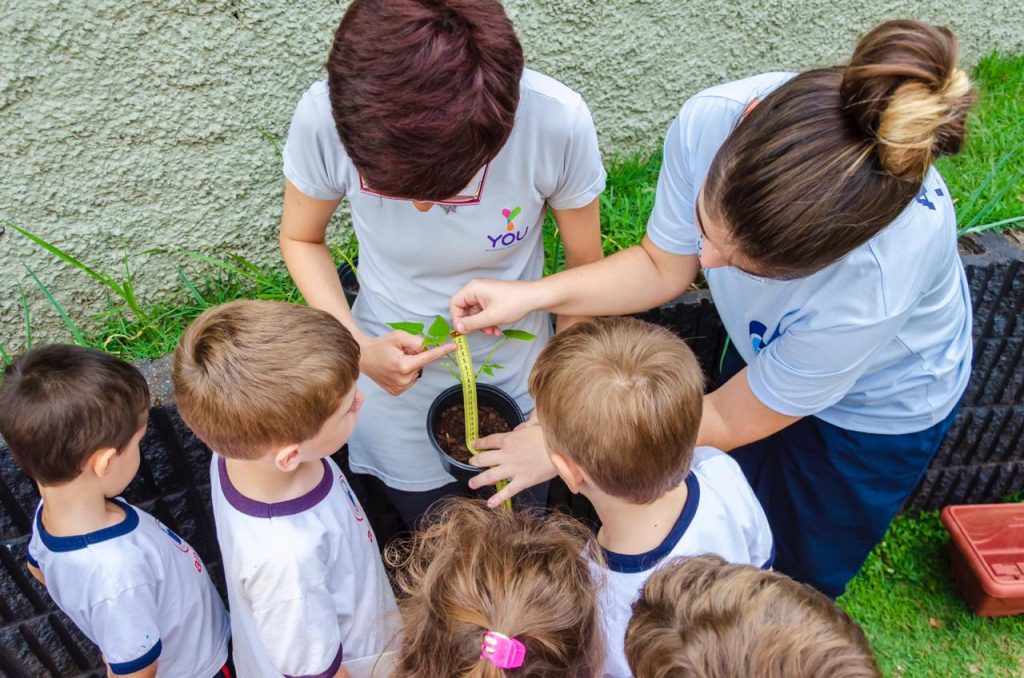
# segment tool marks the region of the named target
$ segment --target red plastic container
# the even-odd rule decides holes
[[[942,510],[941,518],[951,537],[950,549],[953,578],[975,614],[985,617],[1014,615],[1024,613],[1024,503],[948,506]]]

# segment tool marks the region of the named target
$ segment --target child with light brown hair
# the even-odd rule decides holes
[[[821,593],[782,574],[729,563],[715,556],[676,559],[660,568],[646,583],[640,598],[634,603],[625,643],[627,659],[636,678],[669,678],[677,675],[698,678],[877,678],[880,674],[865,634],[849,616]]]
[[[392,678],[503,678],[591,678],[600,674],[603,651],[594,576],[588,563],[601,557],[591,533],[576,521],[561,514],[494,511],[478,500],[452,499],[432,509],[424,529],[405,543],[391,544],[386,552],[390,563],[398,568],[403,636]]]
[[[215,452],[211,461],[211,495],[227,585],[234,644],[234,659],[239,678],[288,675],[348,676],[341,661],[377,655],[390,642],[396,627],[395,603],[371,529],[341,470],[328,457],[346,443],[356,424],[363,397],[356,387],[360,349],[348,330],[327,312],[303,306],[271,301],[235,301],[206,310],[186,331],[175,354],[173,380],[176,401],[184,422]]]
[[[553,464],[572,492],[583,494],[593,505],[602,523],[596,537],[604,552],[605,563],[594,561],[593,568],[604,571],[605,584],[600,595],[601,614],[607,640],[605,676],[630,676],[622,645],[631,607],[646,579],[669,557],[713,553],[732,561],[770,569],[774,556],[772,534],[760,505],[737,464],[729,456],[711,447],[694,448],[701,420],[704,380],[698,361],[682,339],[665,329],[633,318],[604,318],[577,325],[551,339],[538,358],[530,377],[530,390]]]

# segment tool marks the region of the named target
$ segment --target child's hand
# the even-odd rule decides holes
[[[471,465],[488,469],[469,480],[469,486],[474,489],[494,484],[500,480],[509,480],[508,485],[488,500],[488,507],[498,508],[504,501],[533,486],[552,479],[557,473],[546,451],[542,427],[528,422],[518,426],[513,432],[496,434],[477,440],[474,446],[477,450],[484,450],[468,461]]]
[[[501,336],[499,325],[515,323],[532,311],[542,307],[537,304],[538,299],[530,290],[531,282],[493,280],[488,279],[474,279],[452,297],[449,304],[453,327],[459,332],[465,334],[478,330],[495,337]]]
[[[361,345],[360,370],[372,379],[384,390],[392,395],[399,395],[415,384],[423,368],[455,350],[456,346],[451,343],[424,350],[422,338],[400,330],[395,330],[383,336],[366,339]]]

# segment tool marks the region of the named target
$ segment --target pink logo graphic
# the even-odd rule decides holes
[[[506,218],[507,222],[507,231],[514,231],[515,225],[513,221],[521,212],[521,208],[517,206],[511,210],[505,207],[502,211],[502,216]]]

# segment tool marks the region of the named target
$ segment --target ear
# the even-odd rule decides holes
[[[749,101],[743,111],[742,116],[744,118],[750,114],[759,104],[763,99],[756,97]]]
[[[102,448],[96,451],[91,455],[86,463],[86,470],[91,470],[98,478],[104,478],[110,473],[113,460],[118,455],[118,449],[111,447],[106,448]]]
[[[273,455],[273,460],[276,467],[283,472],[291,472],[295,470],[300,462],[300,456],[299,447],[296,443],[278,449]]]
[[[550,452],[550,458],[559,475],[564,481],[572,493],[576,494],[579,493],[584,481],[585,475],[582,470],[574,461],[558,452]]]

